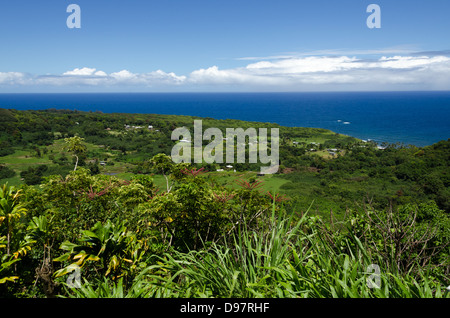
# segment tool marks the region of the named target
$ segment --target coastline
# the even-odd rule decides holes
[[[327,93],[118,93],[34,94],[0,94],[0,108],[23,110],[62,109],[109,113],[131,113],[196,116],[204,118],[229,119],[257,122],[270,122],[289,127],[306,127],[327,129],[342,134],[365,140],[371,139],[380,144],[384,142],[410,144],[420,147],[427,146],[450,137],[450,125],[446,119],[450,117],[450,92],[364,92],[336,93]]]

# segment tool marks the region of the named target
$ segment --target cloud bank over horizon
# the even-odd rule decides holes
[[[344,55],[338,56],[285,56],[276,58],[256,60],[248,59],[248,64],[242,67],[220,69],[217,65],[194,70],[185,76],[161,70],[144,73],[134,73],[126,69],[109,73],[99,69],[85,66],[54,75],[16,72],[0,72],[0,92],[53,91],[81,92],[135,91],[149,92],[206,91],[287,91],[291,92],[316,91],[397,90],[448,90],[450,86],[450,57],[446,54],[430,54],[426,55],[403,55],[383,56],[371,59]]]

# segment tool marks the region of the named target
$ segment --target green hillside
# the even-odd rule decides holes
[[[249,298],[254,297],[369,297],[450,297],[445,289],[449,284],[450,201],[449,177],[450,139],[422,148],[398,144],[377,145],[322,129],[280,126],[276,124],[152,114],[110,114],[61,110],[23,111],[0,109],[0,297],[219,297]],[[278,128],[280,133],[279,168],[275,174],[260,175],[261,163],[174,163],[169,156],[176,142],[170,139],[175,128],[185,127],[192,131],[195,119],[202,120],[203,129],[218,128],[224,132],[229,128]],[[373,264],[381,271],[377,288],[366,282]],[[75,273],[83,278],[76,287],[72,285]],[[211,142],[203,140],[203,149]]]

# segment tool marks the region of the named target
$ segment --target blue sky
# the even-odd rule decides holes
[[[1,3],[0,9],[0,92],[101,91],[307,91],[330,90],[409,90],[448,89],[450,82],[450,0],[338,0],[239,0],[164,0],[154,1],[130,0],[126,1],[108,0],[15,0]],[[368,29],[366,7],[373,2],[381,7],[381,29]],[[69,29],[66,24],[68,5],[74,3],[81,7],[81,29]]]

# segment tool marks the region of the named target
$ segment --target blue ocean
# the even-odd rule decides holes
[[[384,142],[410,144],[418,146],[425,146],[450,138],[450,92],[375,92],[333,93],[328,93],[97,93],[75,94],[0,94],[0,108],[24,110],[38,110],[51,108],[87,111],[101,111],[105,113],[143,113],[189,115],[222,119],[235,119],[251,121],[276,123],[285,126],[323,128],[362,139],[370,139],[380,143]]]

